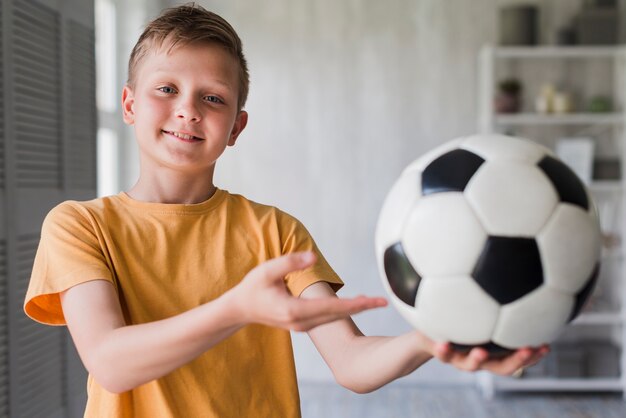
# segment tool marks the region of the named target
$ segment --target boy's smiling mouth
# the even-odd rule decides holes
[[[191,142],[200,141],[204,139],[190,134],[174,131],[172,131],[162,130],[163,133],[176,137],[178,139],[182,140],[186,142]]]

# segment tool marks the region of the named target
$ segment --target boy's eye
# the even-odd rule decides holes
[[[205,96],[205,98],[204,99],[209,102],[219,104],[223,103],[223,102],[219,97],[215,96]]]
[[[159,87],[158,90],[164,93],[171,94],[176,92],[174,88],[167,86],[162,86],[164,87]]]

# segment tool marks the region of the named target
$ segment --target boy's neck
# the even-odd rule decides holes
[[[201,176],[195,176],[191,178],[187,176],[172,176],[171,174],[164,176],[147,175],[142,173],[137,182],[127,193],[132,198],[139,201],[158,203],[191,204],[204,202],[214,195],[216,188],[213,184],[212,179],[213,175]]]

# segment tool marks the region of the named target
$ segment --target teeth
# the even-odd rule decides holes
[[[176,132],[169,132],[173,135],[182,139],[189,140],[194,139],[195,137],[191,135],[188,135]]]

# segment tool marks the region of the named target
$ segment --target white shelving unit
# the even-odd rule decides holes
[[[478,374],[478,382],[485,397],[493,397],[497,391],[538,391],[621,392],[626,400],[626,266],[624,262],[626,239],[625,203],[626,127],[626,47],[496,47],[486,46],[481,51],[479,59],[479,111],[478,130],[483,133],[514,131],[522,136],[525,129],[586,129],[595,127],[610,131],[617,150],[615,157],[619,159],[621,177],[617,180],[592,181],[589,187],[594,197],[612,200],[614,204],[614,223],[608,227],[624,244],[615,245],[611,248],[603,248],[602,270],[606,270],[605,277],[601,276],[593,296],[600,292],[611,302],[602,309],[584,312],[566,328],[561,338],[552,344],[553,352],[536,366],[530,368],[520,377],[499,377],[486,373]],[[604,80],[612,83],[613,100],[616,110],[610,113],[586,113],[545,114],[535,113],[527,106],[519,113],[496,114],[494,106],[497,83],[512,62],[525,63],[532,61],[537,65],[557,66],[566,62],[573,67],[582,60],[601,60],[611,65],[612,80]],[[612,355],[595,356],[594,363],[584,356],[589,356],[581,347],[604,343],[616,349],[614,365],[609,367],[607,375],[597,374],[590,367],[599,362],[603,364],[602,370],[607,371],[606,363]],[[522,82],[538,83],[537,75],[532,73],[508,75],[520,78]],[[567,361],[568,357],[574,371],[560,373],[557,367],[549,367]],[[569,76],[566,82],[570,85],[578,81]],[[559,349],[560,345],[569,349]]]

